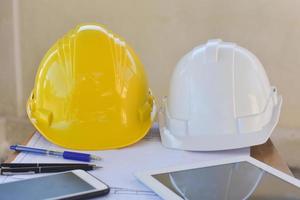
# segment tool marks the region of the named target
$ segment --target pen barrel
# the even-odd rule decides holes
[[[11,151],[12,150],[18,151],[35,153],[39,154],[52,155],[57,156],[61,156],[66,159],[75,160],[80,161],[89,162],[93,159],[96,160],[100,160],[100,158],[94,155],[92,155],[84,153],[67,151],[62,152],[58,151],[49,150],[36,148],[28,147],[20,145],[14,145],[10,146]]]
[[[29,152],[39,154],[47,154],[48,151],[44,149],[35,148],[27,147],[19,145],[12,145],[10,148],[10,149],[18,151]]]
[[[63,158],[73,160],[83,161],[86,162],[90,162],[91,159],[90,154],[83,153],[73,152],[68,151],[64,151],[63,154]]]
[[[81,165],[85,166],[88,164],[82,163],[2,163],[1,162],[0,167],[13,168],[22,167],[20,168],[29,167],[36,167],[57,166],[55,167],[60,166],[72,166],[77,165],[75,166]]]
[[[25,167],[23,168],[1,168],[1,175],[9,175],[24,174],[39,173],[40,169],[41,168],[31,167]]]
[[[93,168],[95,167],[88,165],[90,166],[76,165],[72,166],[66,166],[48,167],[32,167],[14,168],[1,168],[1,175],[14,175],[18,174],[43,173],[51,173],[68,171],[73,170],[79,169],[87,171],[95,169]]]
[[[37,172],[40,173],[47,173],[62,172],[66,171],[75,170],[79,169],[87,171],[93,170],[93,167],[91,166],[83,166],[77,165],[79,166],[73,166],[57,167],[41,167],[41,171]]]

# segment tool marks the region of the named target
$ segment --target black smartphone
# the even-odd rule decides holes
[[[109,186],[90,174],[82,170],[74,170],[66,172],[34,178],[18,181],[0,184],[0,196],[1,200],[12,200],[10,199],[18,200],[29,199],[33,200],[50,199],[87,199],[101,196],[105,195],[109,193]]]

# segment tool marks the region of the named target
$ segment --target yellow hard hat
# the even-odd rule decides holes
[[[142,64],[137,56],[124,40],[101,25],[95,24],[85,24],[78,26],[56,42],[46,54],[41,62],[36,77],[35,84],[27,104],[27,113],[32,123],[45,138],[58,145],[68,148],[83,150],[100,150],[124,147],[134,143],[143,138],[153,123],[156,112],[155,104],[149,88],[146,75]]]

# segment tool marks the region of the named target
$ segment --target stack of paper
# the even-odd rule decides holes
[[[249,148],[236,150],[217,152],[190,152],[178,150],[166,149],[161,143],[157,128],[153,128],[150,132],[143,140],[129,147],[115,150],[97,151],[91,151],[90,153],[100,156],[103,159],[94,163],[104,168],[89,172],[110,186],[111,190],[110,194],[100,199],[112,199],[116,200],[127,199],[136,199],[155,200],[160,198],[148,188],[138,181],[134,176],[134,172],[147,170],[148,169],[158,169],[171,166],[182,165],[214,159],[222,159],[226,157],[233,156],[249,155]],[[73,162],[75,161],[65,160],[59,157],[47,156],[24,153],[20,153],[14,161],[18,163],[33,162]],[[59,150],[66,150],[45,140],[39,133],[35,133],[34,135],[27,145],[32,147]],[[31,177],[42,176],[40,175],[14,175],[16,176],[1,177],[0,182],[5,182],[23,179]]]

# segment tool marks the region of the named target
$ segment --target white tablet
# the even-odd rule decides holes
[[[300,181],[265,164],[250,157],[235,157],[228,159],[203,162],[195,164],[180,166],[157,170],[148,171],[136,173],[136,175],[140,180],[142,182],[164,199],[176,200],[180,200],[184,199],[193,200],[203,199],[208,200],[240,200],[244,199],[261,200],[281,200],[285,199],[292,200],[300,199]]]

